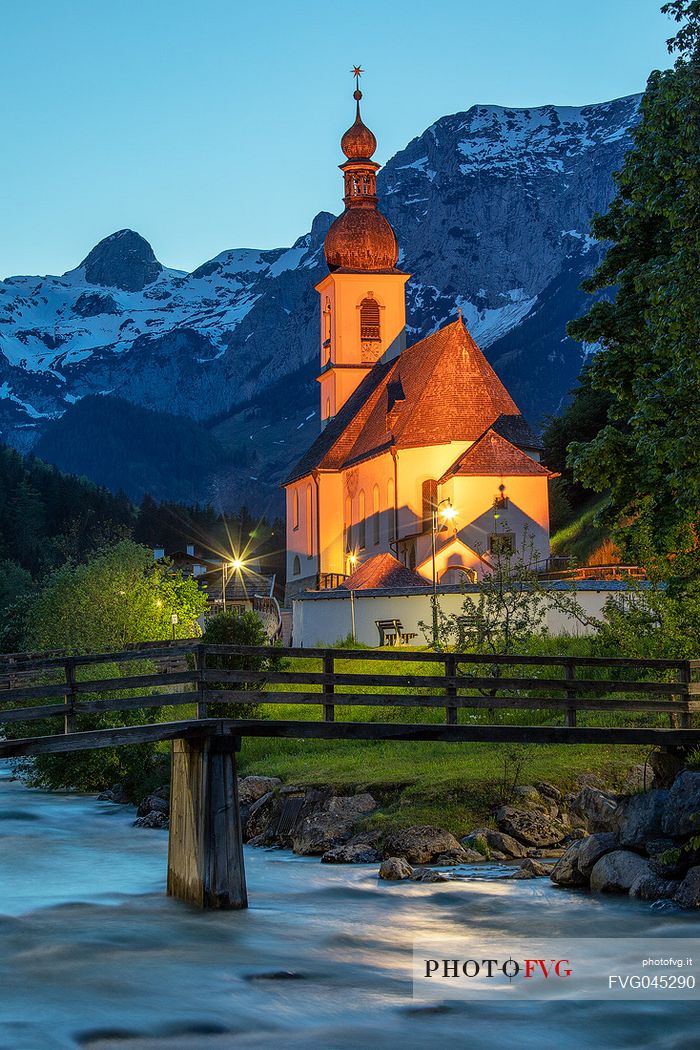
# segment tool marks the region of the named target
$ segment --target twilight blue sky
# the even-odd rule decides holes
[[[0,0],[0,97],[2,101],[0,184],[0,275],[60,273],[76,265],[99,238],[127,226],[145,235],[164,264],[190,270],[226,248],[286,246],[307,230],[318,210],[340,210],[339,137],[353,119],[351,64],[363,64],[364,117],[379,139],[378,160],[384,161],[441,116],[484,102],[519,107],[546,104],[578,105],[611,99],[642,90],[650,70],[671,64],[664,44],[674,27],[659,11],[661,0],[348,0],[267,0],[245,4],[238,0]]]

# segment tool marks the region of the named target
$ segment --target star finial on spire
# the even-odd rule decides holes
[[[364,71],[359,64],[352,67],[351,75],[355,78],[355,82],[356,92],[359,91],[359,80]]]

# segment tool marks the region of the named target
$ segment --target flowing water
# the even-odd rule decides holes
[[[700,1011],[695,1003],[664,1004],[621,1002],[449,1003],[427,1006],[412,999],[410,972],[413,937],[451,937],[463,930],[537,936],[696,936],[697,916],[622,898],[604,898],[557,890],[545,878],[520,883],[503,880],[504,869],[492,864],[465,870],[465,880],[447,884],[379,883],[375,866],[329,866],[280,851],[245,851],[251,908],[244,912],[200,914],[165,896],[167,834],[132,828],[133,810],[83,796],[33,791],[10,779],[9,769],[0,769],[0,1050],[54,1050],[86,1046],[94,1050],[254,1048],[272,1047],[353,1050],[442,1046],[509,1048],[689,1050],[700,1045]]]

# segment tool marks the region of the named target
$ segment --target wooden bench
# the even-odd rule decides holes
[[[379,646],[402,644],[407,644],[413,639],[417,637],[416,632],[409,632],[405,631],[401,622],[399,619],[388,619],[384,620],[378,620],[374,622],[379,632]]]

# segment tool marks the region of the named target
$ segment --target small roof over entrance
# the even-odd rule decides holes
[[[425,578],[405,566],[389,553],[382,553],[371,557],[364,562],[335,589],[357,590],[411,587],[426,587],[428,582]]]

